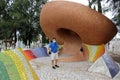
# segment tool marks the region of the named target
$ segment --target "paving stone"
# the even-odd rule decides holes
[[[109,77],[102,74],[91,72],[88,71],[88,69],[93,63],[85,61],[86,62],[70,62],[66,63],[68,62],[64,63],[66,62],[62,63],[64,62],[59,62],[59,66],[61,67],[54,69],[52,69],[51,62],[49,57],[44,57],[42,58],[38,58],[30,61],[31,64],[34,69],[40,80],[120,80],[120,78],[119,74],[114,78],[112,79]]]

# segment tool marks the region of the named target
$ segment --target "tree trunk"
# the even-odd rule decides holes
[[[7,36],[5,39],[5,47],[7,51]]]
[[[101,1],[102,0],[98,0],[98,12],[102,13]]]

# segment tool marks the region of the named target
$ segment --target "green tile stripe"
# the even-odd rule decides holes
[[[11,51],[13,51],[13,53],[16,53],[22,61],[24,65],[24,67],[26,71],[28,76],[28,80],[34,80],[31,72],[28,64],[29,63],[26,59],[24,55],[16,49]]]
[[[12,59],[11,58],[11,57],[4,53],[0,53],[0,61],[2,61],[3,62],[5,66],[7,71],[10,78],[10,80],[21,80],[17,69]]]
[[[18,55],[10,50],[6,50],[5,53],[6,54],[10,56],[14,62],[16,66],[21,79],[24,80],[28,80],[28,78],[27,73],[23,64],[23,63]]]
[[[0,80],[10,80],[9,76],[5,67],[5,66],[1,60],[0,63]]]

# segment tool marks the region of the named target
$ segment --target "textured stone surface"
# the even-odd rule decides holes
[[[31,64],[33,68],[38,76],[40,80],[120,80],[120,72],[112,79],[109,77],[105,75],[97,73],[91,72],[88,71],[88,68],[93,64],[90,62],[73,62],[65,63],[61,62],[63,63],[59,62],[59,64],[60,68],[54,69],[56,70],[52,69],[51,64],[50,58],[48,57],[44,57],[42,58],[38,58],[30,61]]]
[[[40,16],[40,25],[41,25],[43,30],[47,36],[51,39],[53,37],[57,37],[57,41],[62,40],[62,42],[64,42],[69,41],[69,42],[73,40],[73,41],[78,40],[80,42],[81,39],[82,41],[83,42],[89,44],[102,44],[106,43],[112,39],[115,34],[116,34],[117,30],[114,24],[108,19],[100,13],[97,12],[93,10],[88,7],[82,5],[78,3],[69,2],[65,1],[52,1],[54,2],[50,2],[46,3],[42,9]]]
[[[117,31],[117,30],[114,24],[107,18],[100,13],[99,13],[94,10],[93,10],[86,6],[82,5],[78,3],[71,2],[65,1],[53,1],[45,4],[42,9],[40,15],[40,24],[42,28],[42,29],[46,35],[48,37],[51,39],[54,37],[56,37],[57,41],[61,44],[65,44],[64,45],[62,52],[62,53],[72,55],[72,56],[68,59],[72,61],[88,60],[88,52],[87,48],[83,45],[81,44],[84,43],[92,45],[98,45],[105,44],[113,38]],[[84,49],[83,55],[82,53],[81,55],[80,49],[82,45]],[[78,57],[75,57],[76,56]]]

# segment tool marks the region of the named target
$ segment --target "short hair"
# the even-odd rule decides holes
[[[56,39],[54,36],[53,39]]]

